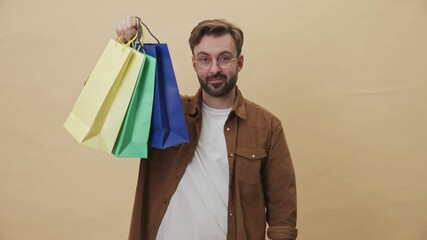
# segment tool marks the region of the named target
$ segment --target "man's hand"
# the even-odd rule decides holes
[[[132,39],[137,33],[137,28],[136,17],[134,16],[129,16],[124,18],[119,21],[116,27],[116,33],[118,37],[122,36],[121,40],[119,41],[125,44]]]

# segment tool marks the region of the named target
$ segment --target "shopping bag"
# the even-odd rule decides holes
[[[189,142],[189,138],[181,102],[178,88],[174,72],[172,63],[167,44],[153,44],[144,44],[143,49],[146,54],[156,58],[156,72],[152,118],[149,142],[149,146],[156,148],[162,149]]]
[[[76,140],[84,145],[109,153],[111,153],[127,109],[137,78],[140,69],[144,61],[144,55],[137,51],[132,49],[127,45],[123,45],[114,40],[110,40],[82,90],[69,116],[65,122],[64,126]]]
[[[124,157],[147,158],[149,133],[150,133],[150,127],[153,105],[154,89],[155,77],[156,59],[150,56],[145,55],[144,64],[140,71],[128,108],[119,133],[112,153],[118,157]]]

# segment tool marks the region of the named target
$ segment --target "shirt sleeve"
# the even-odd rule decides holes
[[[283,127],[278,119],[273,119],[270,140],[267,150],[268,154],[262,170],[263,178],[263,185],[266,208],[266,216],[269,227],[267,231],[267,235],[271,239],[293,240],[297,238],[297,230],[296,226],[297,220],[297,209],[296,182],[294,169],[291,157],[285,137]]]

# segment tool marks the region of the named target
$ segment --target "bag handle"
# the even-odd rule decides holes
[[[145,35],[144,34],[144,28],[148,31],[151,36],[160,44],[160,42],[154,35],[147,26],[147,25],[143,23],[139,17],[135,17],[135,18],[137,25],[137,34],[126,44],[125,44],[124,48],[127,47],[131,47],[139,51],[140,49],[143,45]],[[116,47],[118,43],[123,37],[123,35],[120,35],[118,39],[116,41]]]
[[[160,42],[154,35],[147,26],[147,25],[143,23],[139,17],[136,17],[137,25],[137,35],[139,36],[138,39],[145,37],[143,35],[143,29],[145,28],[149,33],[157,42],[158,43],[160,44]]]
[[[124,51],[125,48],[130,46],[132,44],[137,40],[137,35],[135,35],[133,39],[132,39],[127,43],[124,45],[122,50]],[[123,36],[124,35],[120,35],[118,39],[117,38],[115,46],[117,47],[117,45],[120,41]]]

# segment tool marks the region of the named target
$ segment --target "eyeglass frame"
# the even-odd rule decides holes
[[[213,65],[213,58],[209,57],[205,57],[209,59],[210,63],[210,64],[205,67],[207,68],[200,67],[199,62],[201,62],[201,60],[197,60],[194,58],[193,57],[193,61],[199,69],[203,70],[207,70],[211,68]],[[228,66],[221,66],[220,60],[219,62],[218,60],[220,57],[221,59],[221,56],[215,60],[216,63],[218,67],[222,69],[226,69],[230,67],[231,67],[233,61],[237,60],[239,56],[238,56],[228,59],[230,65]]]

